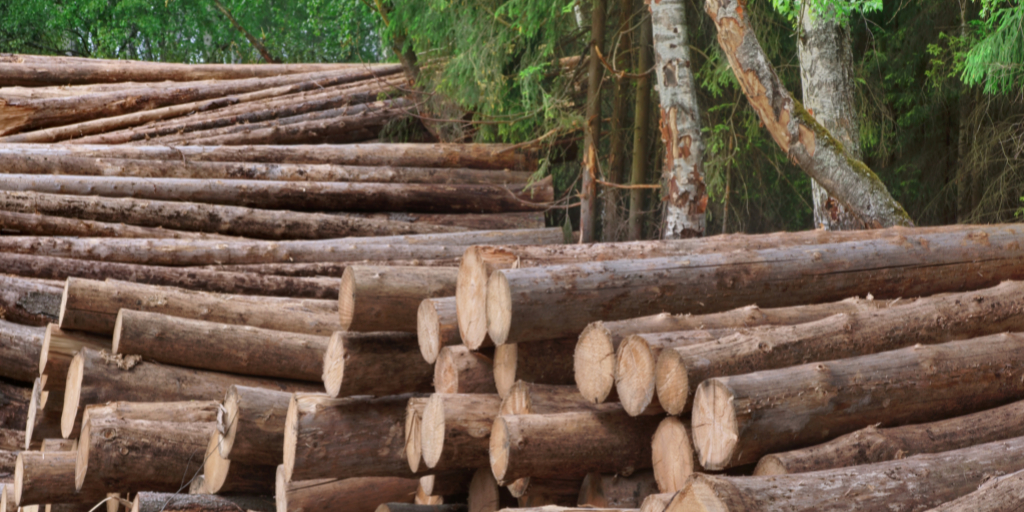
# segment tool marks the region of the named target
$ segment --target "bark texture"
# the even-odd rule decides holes
[[[539,384],[560,385],[573,385],[573,354],[576,342],[571,338],[523,344],[506,344],[496,347],[494,359],[494,382],[499,396],[506,397],[513,384],[518,380]]]
[[[500,408],[501,398],[495,394],[433,394],[424,409],[421,428],[423,456],[426,466],[437,472],[458,469],[467,469],[484,467],[488,460],[488,439],[493,421]]]
[[[233,385],[228,390],[223,401],[224,411],[218,415],[218,449],[222,457],[243,464],[276,465],[283,461],[282,455],[286,415],[292,394],[281,391],[238,385]]]
[[[418,307],[416,320],[418,341],[421,354],[426,362],[431,364],[435,363],[443,347],[461,344],[462,342],[458,327],[456,297],[429,298],[422,301]]]
[[[338,510],[339,503],[344,503],[345,511],[358,512],[374,512],[381,503],[402,502],[411,502],[417,486],[417,480],[412,478],[384,477],[366,477],[342,479],[320,479],[288,482],[283,478],[283,473],[279,468],[275,494],[278,512],[330,512]]]
[[[578,505],[582,507],[607,508],[626,508],[637,509],[649,495],[659,492],[652,471],[641,471],[627,477],[611,474],[590,473],[584,478],[578,497]]]
[[[490,394],[497,393],[495,377],[493,369],[495,363],[493,359],[484,353],[474,352],[463,346],[449,346],[442,348],[435,364],[433,381],[435,393],[454,394],[469,394],[473,393]]]
[[[580,242],[586,243],[595,241],[597,216],[597,182],[599,174],[599,162],[600,136],[602,123],[601,106],[601,93],[603,77],[603,69],[598,55],[603,54],[606,11],[606,0],[591,0],[591,27],[589,45],[588,80],[586,102],[586,124],[584,132],[584,152],[582,168],[582,181],[580,193]]]
[[[441,267],[403,266],[365,266],[355,265],[347,268],[342,276],[338,301],[338,307],[343,330],[360,331],[415,331],[417,327],[417,312],[421,302],[427,298],[451,296],[455,293],[457,269]]]
[[[173,230],[160,227],[145,227],[116,223],[103,222],[29,213],[22,213],[7,211],[0,211],[0,233],[9,235],[62,236],[128,238],[170,238],[224,240],[236,240],[240,238],[215,234]]]
[[[949,512],[960,511],[983,512],[1009,512],[1017,509],[1024,500],[1024,469],[988,481],[981,485],[976,491],[952,501],[948,502],[928,511],[929,512]]]
[[[404,332],[380,332],[366,333],[339,331],[333,334],[321,360],[322,380],[331,397],[362,395],[373,395],[380,396],[412,392],[429,392],[432,388],[434,370],[424,362],[417,352],[418,344],[415,334]]]
[[[37,279],[29,279],[0,274],[0,308],[3,312],[0,316],[5,320],[25,325],[38,326],[44,326],[59,319],[61,289],[59,282]],[[0,237],[1,241],[6,237]]]
[[[40,374],[39,364],[45,333],[45,328],[27,326],[0,320],[0,373],[0,377],[28,383],[34,382]]]
[[[219,496],[207,494],[189,494],[146,492],[138,492],[132,503],[131,512],[236,512],[240,509],[258,512],[276,512],[276,505],[273,498],[249,496]]]

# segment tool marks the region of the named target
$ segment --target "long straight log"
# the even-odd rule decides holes
[[[755,303],[767,308],[837,300],[870,292],[877,298],[909,297],[993,286],[1003,280],[1024,277],[1024,268],[1016,264],[1024,253],[1024,229],[1009,224],[949,232],[919,233],[907,228],[897,237],[822,245],[638,260],[626,260],[495,271],[489,279],[487,305],[488,331],[495,344],[541,340],[577,335],[590,321],[614,320],[661,312],[713,313]],[[561,308],[558,304],[573,304],[572,309]]]
[[[984,512],[1010,512],[1017,509],[1024,499],[1024,470],[1020,470],[1010,474],[994,478],[981,484],[976,491],[931,509],[926,512],[950,512],[961,511]]]
[[[766,454],[817,444],[869,425],[893,426],[933,421],[974,412],[1024,398],[1024,350],[1024,335],[1004,334],[934,345],[922,345],[876,354],[706,380],[698,387],[693,410],[693,435],[702,467],[709,470],[717,470],[755,462]]]
[[[665,313],[617,321],[599,321],[589,324],[580,335],[574,355],[574,370],[577,387],[586,398],[595,402],[609,400],[616,382],[618,361],[617,354],[622,343],[632,335],[638,335],[692,330],[739,329],[765,325],[792,325],[815,320],[841,312],[851,312],[886,307],[890,302],[852,297],[838,302],[763,309],[755,305],[751,305],[723,312],[698,315],[685,314],[673,315]],[[652,357],[649,371],[653,372],[657,359]]]
[[[106,491],[101,488],[90,488],[79,491],[75,490],[75,477],[77,450],[72,451],[23,451],[19,453],[16,465],[14,483],[14,500],[20,506],[71,503],[85,503],[94,504],[106,497]]]
[[[540,478],[567,478],[573,476],[580,478],[591,472],[629,475],[635,470],[647,468],[651,465],[651,438],[660,420],[656,415],[632,418],[620,411],[584,411],[550,414],[505,415],[494,420],[490,438],[490,466],[499,483],[508,483],[523,477]]]
[[[4,173],[30,175],[66,175],[145,178],[218,179],[311,182],[427,183],[436,184],[488,184],[501,185],[527,182],[531,173],[523,171],[500,171],[463,168],[449,168],[273,163],[163,160],[102,158],[56,154],[22,155],[0,153],[0,159],[4,164]]]
[[[132,194],[140,197],[105,197],[90,195],[69,195],[34,192],[0,191],[0,209],[25,213],[37,213],[80,218],[104,222],[118,222],[151,227],[167,226],[173,229],[207,232],[258,239],[323,239],[353,236],[380,236],[465,231],[459,227],[436,226],[322,213],[307,213],[282,210],[271,210],[197,202],[184,202],[172,200],[151,200],[143,198],[146,193]],[[165,184],[150,184],[153,195],[205,200],[202,193],[179,192],[164,194]],[[242,183],[235,183],[231,188],[237,191],[251,189]],[[328,183],[310,187],[315,191]],[[218,183],[227,186],[226,182],[209,180],[210,183]],[[351,184],[338,183],[333,185],[347,186]],[[309,197],[324,197],[319,193]],[[259,200],[253,199],[252,204],[259,204]],[[189,180],[199,183],[207,180]],[[130,178],[110,178],[120,180]]]
[[[106,352],[83,348],[74,358],[70,367],[65,388],[61,418],[61,434],[66,438],[70,436],[76,420],[83,406],[117,400],[143,402],[153,402],[183,400],[221,400],[231,385],[242,385],[289,392],[310,392],[320,387],[309,383],[274,380],[204,371],[143,361],[137,356],[112,355]],[[207,441],[205,437],[201,448],[205,449]],[[167,386],[172,381],[176,386]]]
[[[497,393],[493,368],[495,363],[492,358],[483,353],[471,351],[463,346],[447,346],[442,348],[434,365],[433,378],[434,393],[455,394],[490,394]]]
[[[423,362],[416,350],[418,346],[415,334],[404,332],[383,332],[365,333],[338,331],[332,335],[324,354],[320,359],[321,379],[331,397],[362,395],[387,395],[414,392],[429,392],[432,388],[433,369]]]
[[[38,326],[44,326],[59,319],[61,289],[56,282],[37,279],[30,279],[0,274],[0,306],[3,310],[3,316],[5,320],[25,325]],[[1,241],[7,237],[0,237]]]
[[[46,326],[38,364],[39,376],[46,375],[45,390],[50,391],[54,390],[63,391],[66,384],[66,378],[74,355],[85,346],[95,350],[111,350],[111,339],[79,331],[63,331],[55,324],[50,324]]]
[[[235,463],[219,454],[219,433],[213,428],[210,436],[203,462],[203,475],[202,494],[249,495],[267,496],[274,493],[277,464],[243,464]]]
[[[885,351],[920,344],[932,344],[1024,329],[1024,282],[1006,281],[994,287],[977,291],[922,298],[903,306],[835,315],[814,322],[782,327],[763,327],[717,340],[714,344],[703,343],[691,344],[684,342],[673,348],[662,351],[657,368],[659,402],[670,415],[689,410],[697,384],[711,377],[726,376],[779,368],[814,361],[838,359]]]
[[[496,144],[366,143],[362,144],[278,146],[272,145],[248,146],[142,146],[120,145],[62,145],[58,148],[27,144],[0,144],[0,154],[59,154],[95,157],[163,160],[325,164],[375,166],[437,167],[488,169],[533,170],[537,163],[527,158],[527,153],[510,145]]]
[[[216,416],[219,404],[215,401],[191,401],[185,402],[144,403],[116,402],[88,407],[83,418],[81,438],[78,445],[75,487],[79,490],[96,487],[105,490],[115,489],[127,492],[137,492],[144,489],[162,492],[179,492],[184,474],[188,479],[202,467],[202,457],[210,436],[216,427]]]
[[[408,266],[355,266],[347,267],[342,277],[338,301],[338,307],[343,330],[360,331],[417,331],[417,310],[424,299],[454,295],[457,272],[456,268]]]
[[[433,394],[423,413],[421,439],[424,461],[426,466],[438,472],[443,471],[484,467],[488,461],[488,439],[494,418],[498,413],[501,401],[499,396],[491,394]]]
[[[137,355],[146,360],[184,367],[246,375],[319,383],[322,379],[323,359],[330,341],[327,337],[183,318],[156,313],[121,309],[116,317],[111,352],[125,356]]]
[[[465,214],[382,213],[356,214],[368,216],[372,218],[386,217],[391,220],[395,220],[445,226],[457,226],[475,230],[539,229],[545,225],[544,211],[534,211],[532,212],[506,212],[494,214],[475,214],[471,213]],[[488,184],[484,182],[491,180],[484,180],[478,184]]]
[[[221,293],[326,299],[337,297],[337,279],[316,277],[294,277],[270,275],[259,275],[192,268],[155,266],[83,260],[11,253],[0,253],[0,267],[11,274],[26,277],[60,280],[65,280],[70,277],[96,280],[113,279],[122,281]]]
[[[319,478],[350,478],[368,476],[397,476],[414,478],[405,456],[403,429],[407,404],[414,395],[409,394],[376,398],[367,397],[331,398],[325,395],[296,394],[289,405],[286,422],[284,445],[284,467],[287,481],[307,480]],[[416,488],[415,479],[412,490]]]
[[[340,329],[333,301],[232,295],[193,291],[177,288],[138,284],[121,281],[96,281],[68,277],[61,303],[59,324],[62,329],[72,329],[107,335],[114,333],[117,314],[123,307],[175,316],[228,324],[243,325],[275,330],[325,336]]]
[[[543,267],[588,262],[611,262],[615,260],[628,260],[691,256],[740,251],[749,251],[890,238],[899,239],[909,231],[896,229],[834,232],[816,230],[791,233],[787,232],[758,235],[731,234],[697,239],[547,246],[484,246],[468,248],[462,260],[456,294],[459,305],[460,330],[467,345],[474,348],[489,330],[486,313],[487,293],[487,282],[492,272],[503,269]],[[965,227],[920,228],[910,233],[925,233],[962,232]]]
[[[513,384],[518,380],[542,384],[559,385],[569,385],[574,383],[573,360],[576,338],[549,340],[524,345],[512,344],[501,345],[495,348],[494,367],[494,381],[499,395],[505,397]]]
[[[272,498],[266,497],[244,496],[220,496],[208,494],[188,494],[172,493],[140,492],[135,495],[132,503],[131,512],[236,512],[242,510],[260,512],[276,512],[276,503]]]
[[[38,364],[45,334],[45,328],[28,326],[10,322],[0,319],[0,373],[0,377],[28,383],[33,382],[39,375]]]
[[[240,238],[223,235],[166,229],[161,227],[145,227],[116,223],[103,222],[31,213],[22,213],[7,211],[0,211],[0,232],[6,235],[63,236],[91,237],[140,238],[171,238],[217,240],[239,240]]]
[[[25,440],[25,435],[24,430],[17,430],[0,427],[0,449],[16,457],[16,452],[24,448]],[[10,460],[9,465],[13,466],[13,456]]]
[[[224,412],[218,416],[218,449],[221,457],[243,464],[270,465],[280,464],[283,460],[282,454],[286,416],[292,393],[268,389],[237,385],[231,385],[228,390],[223,401]]]
[[[1004,406],[941,421],[890,428],[878,428],[872,425],[822,444],[792,451],[767,455],[759,461],[754,474],[760,476],[801,473],[883,462],[920,454],[944,452],[1005,439],[1024,436],[1024,427],[1019,420],[1024,412],[1024,402],[1015,402]]]
[[[905,510],[923,510],[970,493],[991,476],[1013,472],[1024,468],[1024,438],[1017,438],[934,454],[920,455],[888,462],[800,474],[753,477],[729,477],[696,473],[669,506],[668,511],[711,510],[727,512],[753,510],[776,512],[796,510],[812,510],[826,512]]]
[[[581,506],[600,508],[639,508],[647,497],[658,492],[654,476],[651,471],[640,471],[630,476],[612,475],[604,475],[597,473],[589,473],[584,479],[580,489],[577,504]]]
[[[286,478],[283,466],[279,466],[276,479],[275,494],[278,512],[331,512],[337,510],[339,503],[344,503],[344,510],[354,512],[374,512],[381,503],[403,502],[411,503],[418,484],[417,479],[394,477],[365,477],[342,479],[325,479],[290,481]]]
[[[461,344],[461,338],[459,334],[457,318],[456,300],[454,296],[424,299],[418,307],[416,320],[418,340],[421,354],[427,363],[434,364],[437,360],[442,348],[447,346]]]
[[[668,416],[661,421],[652,439],[652,460],[653,474],[660,492],[673,493],[682,489],[690,475],[696,472],[703,472],[693,445],[692,428],[689,419],[683,419],[673,416]]]
[[[356,264],[374,266],[411,266],[415,265],[441,267],[457,267],[458,261],[457,257],[433,259],[387,260],[376,261],[362,260],[346,262],[277,263],[230,265],[207,265],[199,268],[218,271],[301,277],[332,277],[340,279],[348,266]],[[427,246],[432,253],[423,253],[429,258],[449,250],[443,246]],[[396,252],[408,254],[408,248],[396,248]],[[388,258],[389,254],[380,254],[381,257]]]

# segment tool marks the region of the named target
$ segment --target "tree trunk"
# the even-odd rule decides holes
[[[275,263],[228,265],[208,265],[200,268],[228,272],[234,272],[284,276],[293,277],[326,277],[341,278],[348,265],[344,262],[312,262],[310,263]],[[454,256],[445,259],[403,260],[387,260],[389,254],[380,254],[382,261],[362,260],[353,261],[350,263],[379,266],[409,266],[418,265],[436,267],[458,267],[458,257]],[[453,253],[462,248],[456,247],[447,249],[443,246],[432,246],[426,251],[418,251],[429,257],[436,256],[446,252]],[[408,248],[395,248],[395,250],[408,256]]]
[[[416,314],[421,302],[428,298],[454,295],[458,270],[453,268],[410,266],[357,266],[349,266],[342,276],[338,302],[342,329],[354,331],[414,331],[418,328]]]
[[[111,352],[126,357],[137,355],[146,360],[172,365],[235,374],[321,383],[325,355],[330,341],[327,337],[259,328],[242,325],[231,325],[121,308],[116,316]]]
[[[935,344],[1024,329],[1024,320],[1019,313],[1024,310],[1024,283],[1008,281],[991,288],[977,291],[922,298],[903,306],[834,315],[814,322],[782,327],[764,327],[718,339],[715,343],[694,344],[684,340],[677,346],[662,351],[656,370],[659,403],[669,414],[679,414],[690,409],[694,392],[700,383],[712,377],[737,375],[812,362],[846,358],[917,345]]]
[[[867,227],[874,228],[899,225],[910,226],[913,222],[900,204],[894,200],[876,174],[853,156],[820,124],[793,98],[779,79],[757,40],[745,10],[737,0],[707,0],[704,7],[718,29],[718,40],[750,104],[779,147],[813,179]]]
[[[275,330],[327,336],[340,329],[335,312],[335,301],[244,296],[192,291],[178,288],[144,285],[119,281],[96,281],[68,277],[60,309],[60,328],[81,330],[103,335],[114,334],[117,314],[122,308],[130,308],[179,317],[236,325],[245,325]]]
[[[643,340],[660,339],[659,333],[694,330],[741,329],[764,325],[794,325],[823,318],[840,312],[853,312],[888,307],[888,302],[853,297],[838,302],[765,309],[752,305],[723,312],[700,315],[683,314],[675,315],[664,313],[624,320],[607,322],[599,321],[589,324],[580,335],[574,354],[574,368],[576,384],[582,395],[595,403],[618,400],[618,395],[612,395],[616,384],[619,361],[617,355],[623,342],[634,335],[640,335]],[[651,354],[647,354],[652,377],[657,359]],[[654,388],[644,386],[645,392],[654,393]],[[645,356],[641,350],[639,357]]]
[[[41,237],[0,237],[0,252],[28,254],[45,254],[56,257],[168,266],[282,264],[294,263],[399,261],[404,262],[440,260],[446,264],[462,255],[466,246],[498,240],[507,243],[530,244],[561,243],[563,235],[559,228],[480,231],[418,235],[356,238],[310,241],[245,241],[237,242],[160,239],[88,239]],[[48,321],[43,321],[37,325],[45,325]],[[249,270],[241,267],[238,271]]]
[[[973,492],[929,510],[928,512],[948,512],[961,511],[984,512],[1008,512],[1016,509],[1024,499],[1024,470],[1019,470],[1010,474],[994,478],[983,483]]]
[[[456,297],[425,298],[419,305],[417,313],[417,328],[418,342],[421,354],[427,363],[434,364],[443,348],[449,346],[462,344],[458,328]]]
[[[325,355],[321,357],[319,370],[327,391],[332,397],[362,395],[374,395],[379,396],[412,392],[428,392],[432,390],[434,372],[430,365],[424,363],[417,351],[418,344],[415,334],[404,332],[379,332],[365,333],[338,331],[331,336]]]
[[[241,238],[215,234],[173,230],[160,227],[147,227],[135,226],[118,223],[110,223],[30,213],[22,213],[7,211],[0,211],[0,233],[8,235],[63,236],[86,237],[202,239],[211,240],[239,240]]]
[[[214,429],[211,433],[203,462],[203,479],[202,492],[189,492],[193,494],[215,494],[268,496],[274,491],[277,464],[233,463],[219,454],[219,433]]]
[[[582,477],[591,472],[620,474],[628,476],[638,469],[650,468],[651,462],[651,438],[661,418],[654,416],[631,418],[622,410],[614,411],[584,411],[549,414],[507,415],[495,418],[490,438],[490,466],[499,483],[508,483],[523,477],[540,478],[557,478]]]
[[[618,184],[623,183],[623,171],[625,167],[625,141],[628,123],[628,104],[630,83],[625,74],[629,67],[629,54],[632,47],[632,26],[633,0],[619,0],[618,4],[617,34],[613,43],[615,68],[620,73],[614,77],[615,83],[610,124],[607,182]],[[623,239],[620,210],[620,193],[616,187],[608,187],[603,190],[602,241],[607,242]]]
[[[581,169],[582,179],[580,191],[580,243],[595,242],[597,214],[597,186],[596,181],[601,174],[599,167],[600,158],[599,154],[602,119],[601,110],[601,93],[603,78],[603,69],[598,55],[603,53],[606,10],[606,0],[592,0],[592,21],[589,45],[588,82],[587,88],[584,137],[584,154]]]
[[[80,491],[86,489],[117,490],[123,492],[138,492],[143,489],[161,492],[179,492],[183,477],[193,475],[202,467],[202,457],[211,433],[215,432],[218,401],[191,401],[184,402],[144,403],[114,402],[109,404],[89,406],[83,418],[82,432],[78,447],[75,486]]]
[[[44,342],[45,328],[27,326],[0,320],[0,361],[4,361],[0,368],[0,377],[28,383],[34,382],[40,374],[39,362],[41,358],[41,350]]]
[[[654,434],[652,441],[653,464],[653,473],[659,492],[674,493],[682,489],[687,478],[695,472],[702,472],[692,440],[692,431],[689,419],[683,420],[673,416],[669,416],[662,420]]]
[[[298,481],[287,481],[284,475],[283,467],[279,466],[277,474],[275,495],[278,511],[321,512],[336,512],[339,503],[344,503],[345,512],[374,512],[381,503],[402,502],[411,502],[418,483],[417,479],[393,477],[367,477],[343,479],[325,479]]]
[[[401,395],[376,398],[369,397],[331,398],[324,395],[297,394],[291,400],[286,421],[284,445],[284,467],[287,481],[308,480],[318,478],[349,478],[365,476],[398,476],[414,478],[405,455],[404,438],[404,418],[408,402],[414,395]],[[412,480],[409,498],[416,487],[416,480]]]
[[[555,414],[564,412],[585,411],[621,411],[621,407],[617,404],[594,404],[584,399],[573,386],[551,385],[531,383],[523,381],[516,381],[502,401],[499,411],[500,415],[535,414]]]
[[[86,503],[93,504],[105,498],[107,492],[102,488],[92,488],[75,491],[75,480],[77,451],[23,451],[18,454],[15,471],[13,496],[14,502],[20,506],[72,503]]]
[[[271,465],[280,464],[283,460],[282,454],[286,413],[291,397],[290,393],[268,389],[236,385],[232,385],[228,390],[223,401],[224,412],[218,418],[218,449],[221,457],[234,461],[240,464]]]
[[[578,506],[600,508],[623,508],[634,509],[639,508],[647,496],[658,492],[657,486],[654,475],[651,471],[641,471],[627,477],[622,475],[591,473],[587,474],[579,491]]]
[[[649,4],[653,33],[654,60],[660,104],[660,122],[661,136],[666,149],[663,173],[668,191],[665,224],[662,239],[697,238],[705,233],[705,214],[708,198],[704,179],[703,156],[704,144],[701,134],[700,111],[697,99],[697,89],[692,72],[684,1],[680,0],[663,0]]]
[[[872,425],[823,444],[792,451],[767,455],[760,460],[754,474],[760,476],[802,473],[889,461],[920,454],[944,452],[1010,438],[1024,436],[1024,426],[1018,421],[1024,411],[1024,402],[1016,402],[1001,407],[936,422],[880,429]]]
[[[83,348],[87,347],[96,350],[111,350],[111,341],[108,337],[98,336],[79,331],[63,331],[55,324],[48,324],[45,330],[38,367],[40,376],[47,375],[44,390],[63,392],[66,385],[66,378],[74,355]]]
[[[876,354],[707,380],[698,387],[693,409],[693,435],[702,466],[709,470],[718,470],[754,462],[764,455],[819,443],[869,425],[891,426],[932,421],[961,415],[996,406],[1024,397],[1024,382],[1016,372],[1005,370],[1024,363],[1024,336],[1005,334],[935,345],[917,346]]]
[[[113,400],[148,402],[180,400],[221,400],[231,385],[239,385],[291,392],[310,392],[320,388],[311,384],[249,377],[204,371],[141,361],[138,356],[114,356],[106,352],[83,348],[74,358],[69,372],[64,397],[61,418],[61,431],[64,438],[70,437],[79,414],[83,407],[90,404],[100,404]],[[204,437],[200,450],[205,450],[207,441]],[[168,386],[169,381],[175,383],[174,387]]]
[[[1013,472],[1024,468],[1024,437],[962,449],[874,464],[803,474],[757,477],[732,477],[698,474],[693,476],[683,491],[677,494],[668,510],[673,512],[683,510],[713,510],[725,512],[755,510],[770,512],[809,510],[824,512],[907,510],[922,510],[973,492],[987,479],[995,475]]]
[[[194,495],[188,494],[170,493],[140,492],[135,495],[132,505],[131,512],[236,512],[240,510],[259,512],[276,512],[276,505],[273,499],[265,497],[243,496],[219,496],[207,494]]]
[[[574,383],[573,368],[573,354],[576,342],[575,338],[536,342],[528,344],[507,344],[496,347],[493,372],[494,380],[499,396],[505,397],[514,383],[518,380],[534,383],[556,385],[570,385]]]
[[[0,274],[0,306],[5,320],[25,325],[38,326],[44,326],[59,319],[61,290],[57,282],[38,279],[28,279]],[[0,245],[3,240],[8,237],[0,237]]]
[[[800,64],[803,103],[809,114],[837,140],[852,158],[859,161],[863,159],[860,146],[859,117],[855,102],[855,77],[849,27],[831,19],[833,12],[821,13],[808,2],[803,2],[801,18],[801,37],[797,38]],[[843,205],[813,179],[811,180],[815,227],[831,230],[865,229],[865,225],[858,217],[847,211]]]
[[[652,44],[652,24],[644,19],[640,24],[640,37],[635,47],[639,55],[636,72],[641,75],[636,81],[635,117],[633,135],[633,150],[631,168],[631,184],[634,188],[630,189],[629,218],[629,240],[639,240],[643,238],[644,189],[639,187],[646,184],[647,178],[649,130],[651,107],[651,78],[648,72],[654,66],[650,48]]]
[[[435,393],[448,394],[492,394],[497,393],[493,359],[482,353],[474,352],[463,346],[453,345],[442,348],[434,366],[433,383]]]
[[[488,464],[488,438],[493,421],[499,410],[501,398],[494,394],[433,394],[424,410],[422,419],[421,442],[423,459],[427,467],[437,472],[484,467]]]
[[[1024,269],[1015,263],[1021,256],[1019,228],[1003,226],[951,233],[915,234],[909,231],[900,238],[776,249],[641,260],[625,260],[494,271],[489,280],[487,304],[489,333],[495,345],[576,336],[590,321],[615,320],[661,312],[713,313],[755,303],[768,308],[837,300],[870,292],[879,298],[895,298],[980,288],[1024,276]],[[563,304],[573,304],[573,308],[557,307]]]
[[[102,158],[116,158],[162,160],[313,164],[463,168],[527,171],[534,170],[536,164],[531,154],[506,144],[380,143],[288,146],[231,146],[217,147],[195,146],[71,145],[57,147],[26,144],[0,144],[0,155],[72,155]]]
[[[168,286],[206,292],[318,299],[331,299],[338,296],[338,282],[336,278],[320,277],[296,277],[228,272],[195,268],[154,266],[50,257],[49,256],[0,253],[0,267],[10,274],[28,277],[58,280],[65,280],[70,277],[97,280],[109,279],[151,285]]]

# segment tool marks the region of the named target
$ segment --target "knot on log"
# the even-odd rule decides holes
[[[139,363],[143,358],[139,355],[112,354],[105,350],[101,350],[100,355],[105,363],[109,365],[113,365],[124,371],[129,371]]]

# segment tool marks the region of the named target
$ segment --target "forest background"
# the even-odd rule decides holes
[[[579,225],[578,207],[589,55],[594,4],[589,0],[1,0],[0,5],[0,52],[10,52],[194,63],[317,62],[415,62],[417,87],[424,92],[420,116],[444,139],[538,145],[543,150],[538,176],[552,174],[562,201],[551,210],[550,223]],[[806,0],[850,31],[856,110],[863,158],[918,225],[1015,221],[1022,215],[1024,176],[1024,4],[1017,0]],[[814,227],[810,180],[774,143],[745,98],[716,39],[716,29],[699,0],[684,0],[691,68],[697,84],[707,194],[706,234],[809,229]],[[602,239],[625,239],[630,197],[639,198],[643,238],[660,237],[664,190],[658,186],[665,149],[658,132],[657,87],[644,87],[641,77],[655,74],[641,66],[644,52],[650,52],[650,11],[641,0],[607,0],[604,21],[598,179],[608,183],[629,183],[631,171],[647,186],[628,191],[609,185],[598,186]],[[792,0],[751,0],[745,5],[757,37],[786,87],[800,100],[799,21],[808,8]],[[393,141],[422,136],[420,122],[390,126],[384,135]],[[654,108],[647,116],[638,110],[637,95],[647,95]]]

